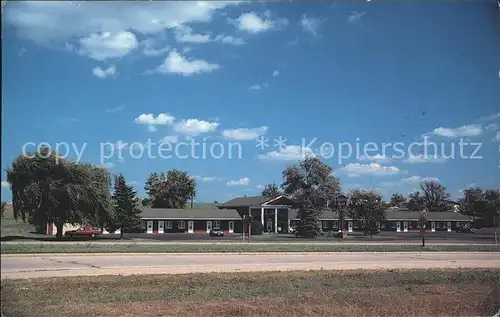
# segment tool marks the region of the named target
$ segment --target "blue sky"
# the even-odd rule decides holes
[[[447,186],[453,197],[459,196],[462,189],[472,185],[500,188],[500,12],[495,1],[387,2],[373,0],[368,2],[316,3],[186,2],[27,2],[7,3],[3,14],[2,69],[2,181],[6,178],[5,170],[28,142],[28,152],[42,142],[68,144],[84,151],[80,160],[102,165],[115,173],[121,172],[144,195],[144,182],[150,172],[162,172],[174,168],[183,169],[198,180],[198,201],[223,201],[234,196],[259,194],[263,185],[274,182],[281,183],[281,170],[307,154],[319,156],[334,169],[345,191],[355,188],[373,188],[387,197],[393,192],[407,193],[416,189],[422,179],[436,179]],[[367,142],[373,142],[379,150],[338,159],[339,143],[348,142],[362,151]],[[424,154],[418,146],[410,153],[407,146],[421,140],[438,143],[438,153]],[[383,143],[403,142],[404,156],[382,148]],[[157,144],[148,146],[156,159],[145,155],[136,159],[140,146],[146,147],[148,139]],[[482,159],[464,159],[475,151],[478,145],[466,145],[460,157],[459,141],[482,144],[474,155]],[[170,156],[158,157],[159,142],[172,149]],[[224,150],[223,158],[210,157],[210,147]],[[2,182],[2,200],[11,200],[8,185]],[[260,135],[267,140],[267,147],[256,147]],[[190,152],[190,139],[196,142],[194,156]],[[208,151],[205,158],[200,157],[203,143]],[[449,153],[454,145],[455,158],[445,158]],[[75,160],[78,156],[72,149],[68,156]],[[116,146],[119,139],[128,145]],[[235,143],[242,149],[239,157]],[[112,144],[115,152],[109,156]]]

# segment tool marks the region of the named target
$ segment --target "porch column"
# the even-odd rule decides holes
[[[261,210],[261,222],[263,229],[264,227],[264,207],[262,207]]]
[[[278,212],[278,208],[275,208],[274,215],[274,232],[277,233],[278,233],[278,226],[277,228],[278,222],[278,216],[277,218]]]
[[[291,210],[289,207],[288,210],[287,225],[286,232],[288,233],[290,229],[290,216]]]

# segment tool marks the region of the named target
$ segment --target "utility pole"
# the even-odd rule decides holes
[[[494,240],[496,246],[498,244],[497,233],[497,228],[499,221],[499,212],[497,212],[497,213],[493,220],[494,230]]]
[[[245,240],[245,235],[246,219],[246,215],[243,215],[242,233],[242,242],[246,241]]]

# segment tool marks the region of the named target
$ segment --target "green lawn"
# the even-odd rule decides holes
[[[273,316],[282,317],[382,316],[493,316],[500,308],[499,269],[486,270],[474,269],[470,270],[437,270],[341,271],[232,273],[224,274],[151,275],[47,278],[1,281],[1,299],[3,312],[8,316],[42,317],[63,316],[85,317],[89,316],[114,317],[184,316],[197,317],[231,317],[235,316],[256,317]]]
[[[1,249],[1,254],[32,253],[140,253],[185,253],[220,252],[224,253],[229,252],[334,252],[412,252],[424,251],[428,252],[439,251],[465,251],[488,252],[500,252],[500,246],[490,245],[429,245],[424,248],[417,245],[331,245],[323,244],[315,245],[295,244],[291,245],[277,244],[260,245],[244,244],[186,244],[182,245],[168,244],[107,244],[103,243],[95,244],[45,244],[2,244]]]
[[[22,221],[21,219],[17,220],[14,219],[12,210],[6,210],[1,218],[0,236],[3,238],[8,237],[25,237],[29,239],[46,237],[46,235],[34,233],[35,228],[31,225]]]

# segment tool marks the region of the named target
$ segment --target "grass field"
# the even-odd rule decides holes
[[[108,244],[100,243],[98,244],[37,244],[2,244],[1,249],[1,254],[32,253],[176,253],[225,252],[403,252],[408,251],[410,252],[421,251],[431,252],[436,251],[447,252],[460,251],[489,252],[500,252],[500,246],[490,245],[429,245],[423,248],[417,245],[336,245],[316,244],[318,245],[290,244],[285,245],[281,244],[253,245],[251,244],[188,244],[184,245],[166,244]]]
[[[246,316],[251,317],[268,316],[301,317],[316,316],[493,316],[500,308],[500,270],[475,270],[356,271],[343,272],[339,271],[256,273],[168,275],[78,277],[66,278],[50,278],[26,280],[2,280],[1,300],[4,313],[8,316],[100,316],[104,317],[111,316],[131,317],[140,316],[201,316],[205,317]]]

